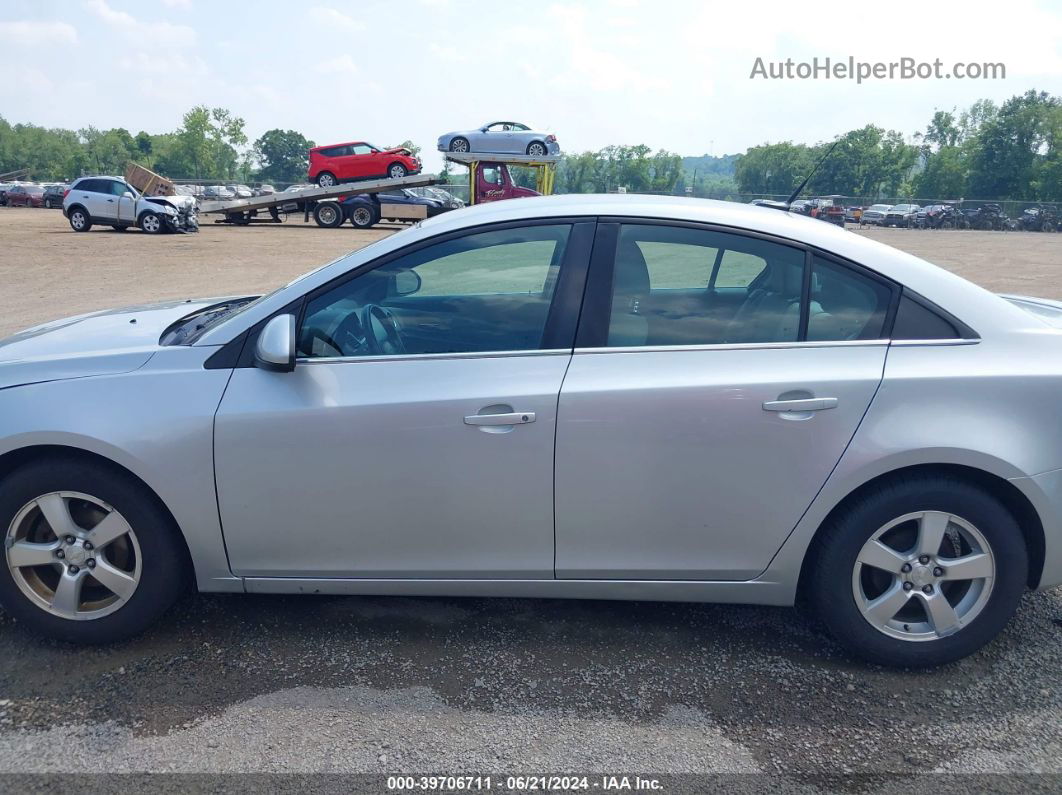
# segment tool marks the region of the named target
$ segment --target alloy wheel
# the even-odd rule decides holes
[[[42,495],[24,505],[10,523],[5,539],[5,561],[15,584],[29,600],[45,611],[65,619],[88,620],[101,618],[118,610],[133,596],[141,580],[142,556],[135,532],[120,513],[102,500],[84,493],[62,491]]]
[[[912,641],[936,640],[956,633],[976,619],[989,600],[996,574],[995,556],[983,534],[973,524],[955,515],[936,510],[905,514],[882,526],[866,541],[857,557],[852,574],[852,591],[858,608],[866,621],[883,633],[895,638]]]
[[[142,222],[143,231],[150,233],[158,233],[161,228],[161,222],[158,216],[151,214],[145,216]]]

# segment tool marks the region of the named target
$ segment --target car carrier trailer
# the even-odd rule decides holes
[[[446,151],[442,154],[447,161],[467,166],[469,173],[469,205],[491,201],[540,195],[552,195],[557,163],[561,160],[561,155],[549,155],[537,156],[510,154],[475,152],[462,153]],[[509,165],[533,168],[536,173],[536,191],[515,184],[508,169]]]
[[[288,191],[262,196],[224,201],[201,201],[199,205],[199,215],[219,215],[215,222],[241,225],[282,222],[288,214],[302,213],[304,222],[308,222],[312,215],[319,226],[335,226],[339,224],[322,222],[322,217],[329,217],[327,212],[317,212],[318,208],[337,204],[326,200],[357,194],[385,192],[402,188],[424,186],[438,183],[436,176],[419,174],[405,177],[368,180],[323,187],[313,187],[295,191]],[[424,217],[423,210],[413,207],[406,209],[396,205],[386,216],[406,220],[417,220]],[[259,212],[266,213],[265,217],[259,217]]]

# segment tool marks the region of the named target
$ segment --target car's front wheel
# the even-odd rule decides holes
[[[32,463],[10,474],[0,485],[0,528],[5,530],[4,565],[0,567],[0,603],[8,613],[35,632],[55,639],[83,643],[108,643],[141,632],[171,606],[184,587],[187,557],[171,519],[142,485],[121,472],[80,460],[54,459]]]
[[[463,137],[456,137],[451,142],[449,148],[451,152],[462,153],[466,153],[470,151],[469,141]]]
[[[407,168],[402,163],[392,163],[388,169],[388,176],[393,179],[400,178],[407,176],[408,172]]]
[[[69,211],[68,218],[69,223],[72,229],[77,232],[88,232],[92,225],[91,219],[87,212],[82,207],[74,207]]]
[[[142,214],[139,220],[139,226],[142,231],[149,234],[159,234],[165,231],[165,222],[159,214],[152,212],[147,212]]]
[[[897,666],[931,666],[951,662],[971,654],[993,639],[1014,614],[1026,585],[1029,564],[1023,535],[1011,512],[993,495],[964,481],[947,476],[911,477],[898,479],[856,499],[822,531],[813,550],[814,560],[807,585],[816,613],[838,641],[852,653],[873,662]]]

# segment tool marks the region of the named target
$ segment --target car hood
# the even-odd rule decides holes
[[[188,299],[95,312],[48,322],[25,330],[0,340],[0,389],[26,384],[80,377],[116,374],[132,371],[144,365],[158,348],[160,337],[167,327],[186,316],[218,303],[219,299]]]

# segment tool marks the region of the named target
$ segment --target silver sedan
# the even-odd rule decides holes
[[[19,622],[51,637],[84,642],[111,641],[143,630],[174,602],[189,577],[204,591],[594,598],[810,605],[845,648],[870,660],[904,666],[941,664],[974,652],[1004,628],[1025,590],[1062,584],[1062,303],[994,295],[924,261],[826,224],[769,208],[663,197],[567,196],[494,203],[447,213],[363,248],[266,295],[132,307],[46,323],[0,342],[0,529],[5,536],[0,602]]]
[[[534,156],[560,155],[560,148],[555,135],[547,132],[533,130],[526,125],[516,122],[497,121],[488,123],[476,129],[446,133],[438,138],[438,150],[462,153],[512,154]]]

